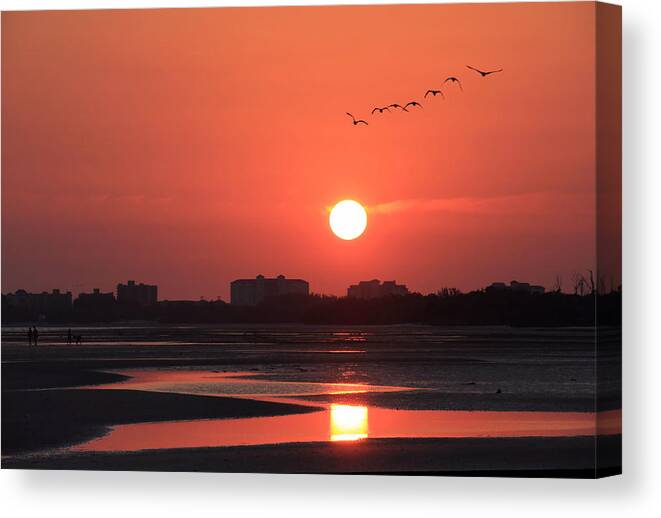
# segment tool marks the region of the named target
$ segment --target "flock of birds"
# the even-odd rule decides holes
[[[409,112],[409,108],[423,108],[422,104],[416,100],[412,100],[402,106],[402,105],[395,103],[381,107],[376,107],[371,111],[371,115],[377,114],[382,114],[386,111],[390,112],[390,109],[399,109],[405,112]],[[503,71],[503,69],[484,71],[466,64],[467,68],[479,74],[483,77]],[[457,85],[463,93],[463,87],[459,78],[452,76],[448,76],[442,84],[442,88],[448,83]],[[441,89],[431,89],[427,90],[424,96],[425,100],[429,96],[435,97],[439,94],[445,100],[445,95]],[[352,120],[353,125],[356,126],[360,124],[368,125],[368,122],[363,119],[356,119],[351,113],[347,112],[346,113]]]

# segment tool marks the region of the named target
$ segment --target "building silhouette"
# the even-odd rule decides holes
[[[77,309],[98,311],[110,309],[114,307],[116,300],[113,292],[103,293],[98,288],[94,288],[92,293],[80,293],[74,302],[74,307]]]
[[[369,281],[361,281],[357,284],[349,286],[347,292],[347,296],[351,298],[364,299],[371,299],[394,295],[405,295],[409,294],[408,288],[404,285],[398,284],[394,281],[384,281],[382,284],[377,278]]]
[[[130,280],[125,284],[117,284],[117,303],[125,305],[130,305],[144,307],[155,305],[157,301],[157,293],[158,289],[156,285],[136,284],[134,280]]]
[[[68,311],[72,308],[72,292],[62,292],[58,289],[54,289],[50,292],[30,293],[22,289],[20,289],[13,293],[9,293],[3,296],[3,302],[10,307],[39,315],[47,316],[53,313],[60,313]]]
[[[508,292],[532,294],[542,294],[545,292],[545,288],[540,285],[532,285],[526,282],[519,282],[515,280],[511,280],[510,285],[502,282],[494,282],[485,289],[490,292]]]
[[[231,305],[252,306],[257,305],[266,298],[292,294],[309,295],[309,283],[301,279],[287,279],[284,275],[280,275],[276,278],[266,278],[262,275],[258,275],[255,279],[238,279],[230,283]]]

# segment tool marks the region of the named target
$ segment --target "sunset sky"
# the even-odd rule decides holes
[[[345,294],[347,286],[364,278],[396,279],[415,291],[431,292],[447,285],[467,290],[514,279],[550,286],[558,273],[569,291],[571,273],[595,266],[595,69],[594,4],[565,4],[521,4],[156,10],[2,13],[2,291],[68,289],[78,292],[98,287],[108,291],[127,278],[159,285],[159,298],[229,297],[229,282],[235,278],[282,275],[307,279],[313,292]],[[367,231],[355,241],[340,241],[328,228],[328,207],[345,198],[353,198],[368,207]],[[370,116],[372,107],[415,100],[425,103],[421,110]],[[450,74],[463,80],[463,93],[454,85],[443,88],[446,98],[422,99],[426,89],[438,88]],[[465,68],[467,64],[487,70],[502,67],[505,71],[484,78]],[[353,126],[345,111],[367,120],[370,126]]]

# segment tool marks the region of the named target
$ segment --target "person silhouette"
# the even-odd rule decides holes
[[[33,333],[34,345],[37,346],[38,346],[38,339],[39,333],[36,327],[37,326],[33,327]]]
[[[67,340],[67,344],[72,344],[72,333],[71,328],[68,329]]]
[[[28,338],[29,346],[31,346],[33,342],[33,334],[32,329],[33,328],[29,327],[27,333]]]

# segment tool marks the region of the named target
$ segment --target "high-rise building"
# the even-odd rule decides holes
[[[145,307],[148,306],[155,305],[157,301],[157,291],[158,289],[156,285],[136,284],[134,280],[130,280],[125,284],[117,284],[117,300],[119,304],[134,305]]]
[[[113,307],[115,303],[115,295],[111,292],[105,293],[101,292],[99,288],[94,288],[92,293],[80,293],[74,302],[74,308],[86,310],[106,310]]]
[[[280,275],[276,278],[266,278],[262,275],[258,275],[255,279],[239,279],[231,282],[230,286],[231,296],[231,304],[235,305],[252,306],[256,305],[267,298],[291,294],[309,295],[309,285],[307,281],[300,279],[287,279],[284,275]]]
[[[349,286],[347,293],[347,297],[362,299],[371,299],[394,295],[405,295],[409,294],[408,288],[404,285],[398,284],[394,281],[384,281],[382,284],[377,278],[369,281],[361,281],[357,284]]]
[[[2,300],[10,306],[38,312],[42,314],[47,314],[54,312],[70,310],[72,306],[72,292],[62,292],[58,289],[53,289],[52,292],[30,293],[24,290],[20,289],[13,293],[9,293],[4,296]]]
[[[502,282],[495,282],[488,286],[487,286],[486,290],[490,292],[509,292],[533,294],[542,294],[545,292],[545,288],[540,285],[532,285],[526,282],[519,282],[515,280],[512,280],[509,286]]]

